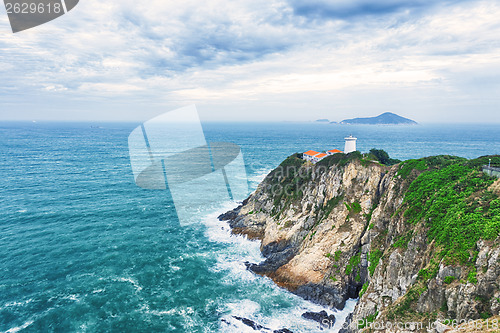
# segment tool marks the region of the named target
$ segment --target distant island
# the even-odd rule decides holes
[[[327,123],[331,122],[328,120],[330,119],[319,119],[317,120],[316,121],[316,122]]]
[[[418,123],[412,120],[398,115],[390,112],[387,112],[375,117],[361,118],[346,119],[340,122],[340,124],[358,124],[379,125],[417,125]]]

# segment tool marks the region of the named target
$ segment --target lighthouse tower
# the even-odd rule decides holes
[[[347,154],[356,151],[356,142],[357,138],[356,138],[351,135],[350,136],[345,138],[345,146],[344,153]]]

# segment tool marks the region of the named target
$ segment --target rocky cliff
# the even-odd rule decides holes
[[[500,230],[500,200],[497,194],[490,190],[495,180],[480,171],[480,166],[488,157],[471,161],[449,156],[440,156],[408,161],[389,167],[357,152],[346,155],[337,153],[314,165],[305,162],[297,156],[291,156],[269,174],[252,195],[240,207],[220,216],[221,220],[228,220],[235,234],[242,234],[261,241],[261,250],[266,259],[263,263],[248,263],[248,267],[256,273],[270,277],[278,284],[307,299],[326,306],[342,308],[348,298],[360,298],[352,317],[350,331],[369,330],[374,324],[398,321],[419,321],[426,324],[446,319],[484,319],[498,314],[500,310],[500,250],[498,237]],[[385,328],[379,331],[400,332],[400,329]],[[489,156],[500,161],[500,156]],[[427,331],[417,327],[415,331]]]

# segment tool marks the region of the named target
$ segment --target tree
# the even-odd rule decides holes
[[[381,149],[371,149],[370,152],[381,164],[388,165],[392,165],[402,162],[399,160],[390,158],[389,154],[385,151]]]

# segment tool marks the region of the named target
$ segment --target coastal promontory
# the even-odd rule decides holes
[[[489,156],[472,160],[451,156],[437,156],[405,161],[391,166],[380,163],[374,155],[355,152],[348,154],[334,154],[315,164],[302,160],[299,154],[288,157],[279,167],[272,171],[242,205],[219,218],[229,222],[233,232],[260,241],[264,262],[247,264],[248,268],[257,274],[268,276],[279,285],[306,299],[325,306],[342,309],[349,298],[360,298],[350,318],[353,324],[347,331],[355,332],[368,329],[373,322],[413,321],[434,324],[454,320],[483,320],[498,315],[500,311],[500,200],[498,190],[499,180],[484,173],[481,167],[491,159],[495,163],[500,163],[500,156]],[[425,328],[413,330],[427,332]],[[386,329],[376,331],[393,332]]]

